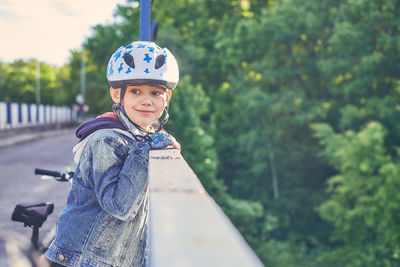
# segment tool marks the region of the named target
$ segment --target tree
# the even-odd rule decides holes
[[[58,70],[57,68],[42,62],[38,62],[35,60],[22,61],[24,60],[17,60],[8,64],[2,64],[0,85],[1,89],[1,100],[8,102],[15,102],[36,103],[36,65],[40,63],[40,91],[41,103],[46,104],[53,104],[57,98],[56,79]]]
[[[400,168],[398,163],[385,149],[384,141],[387,131],[380,123],[370,122],[360,132],[356,133],[350,130],[344,133],[335,134],[330,126],[326,124],[315,124],[314,128],[322,146],[324,147],[323,154],[338,170],[338,174],[330,178],[328,191],[331,197],[319,206],[318,210],[322,217],[333,224],[334,230],[331,235],[331,240],[335,245],[331,251],[321,254],[320,261],[327,266],[399,266],[400,245],[398,241],[400,237],[400,226],[398,222],[400,218],[400,194],[397,189],[400,185]]]

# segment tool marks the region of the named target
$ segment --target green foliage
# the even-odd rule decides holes
[[[11,63],[1,63],[0,68],[0,92],[1,94],[0,101],[11,102],[15,102],[36,103],[36,69],[37,61],[33,60],[26,61],[18,60]],[[53,104],[59,100],[59,94],[61,90],[57,87],[57,78],[59,70],[54,67],[42,62],[39,62],[40,66],[40,95],[41,103],[46,104]]]
[[[398,223],[400,219],[400,194],[397,189],[400,185],[400,166],[387,152],[384,146],[384,139],[387,131],[380,123],[371,122],[358,133],[350,131],[340,134],[335,134],[330,126],[323,124],[313,126],[324,148],[323,154],[335,167],[340,172],[328,180],[330,199],[321,204],[318,209],[322,217],[333,224],[334,230],[331,235],[332,243],[341,244],[334,249],[320,255],[320,261],[330,266],[399,266],[399,259],[400,245],[398,241],[400,237],[400,227]]]
[[[316,264],[313,259],[314,255],[308,251],[307,245],[301,244],[295,244],[272,239],[262,244],[260,247],[256,248],[258,254],[265,264],[267,266],[281,267],[292,266],[296,266],[301,267],[306,266],[308,267],[327,266],[323,264],[321,265]]]
[[[241,233],[246,233],[245,237],[249,243],[254,244],[259,242],[260,235],[260,231],[264,231],[267,229],[273,228],[276,221],[274,217],[270,217],[271,221],[268,221],[268,225],[260,224],[263,219],[263,208],[261,204],[255,201],[249,201],[241,199],[236,199],[225,193],[223,197],[217,197],[218,203],[222,206],[224,211],[229,217],[236,226]]]

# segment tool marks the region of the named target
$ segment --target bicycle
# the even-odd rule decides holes
[[[42,256],[45,252],[54,238],[55,232],[54,226],[51,232],[39,243],[39,230],[47,219],[48,216],[51,215],[54,209],[54,204],[50,202],[41,202],[39,203],[20,203],[16,205],[12,214],[11,218],[13,221],[22,222],[25,227],[32,227],[32,235],[30,241],[30,247],[28,251],[24,251],[25,254],[33,254],[31,255],[25,255],[30,258],[33,266],[41,267],[43,265],[39,265],[33,262],[32,257],[37,256]],[[74,173],[72,170],[65,173],[61,173],[56,171],[45,170],[36,168],[34,172],[37,175],[42,175],[42,180],[52,179],[61,182],[72,182],[72,178]]]

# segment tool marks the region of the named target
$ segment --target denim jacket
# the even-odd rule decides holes
[[[148,168],[149,144],[139,143],[118,131],[107,129],[100,129],[89,136],[84,148],[74,175],[72,187],[68,195],[67,204],[58,217],[56,228],[56,235],[45,255],[52,261],[67,266],[127,267],[143,265],[145,253],[147,234],[148,194]]]

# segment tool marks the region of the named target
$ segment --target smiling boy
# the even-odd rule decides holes
[[[128,86],[126,90],[125,96],[123,100],[123,106],[125,107],[125,111],[127,115],[130,120],[138,125],[142,128],[148,130],[149,126],[154,122],[160,118],[168,101],[166,95],[165,89],[158,87],[143,85],[139,86]],[[116,90],[112,88],[110,88],[112,98],[115,103],[119,103],[120,89]]]
[[[168,119],[168,110],[171,93],[178,83],[178,67],[174,56],[165,48],[161,48],[151,42],[134,42],[124,47],[120,47],[110,58],[107,70],[107,78],[110,85],[110,94],[114,103],[113,112],[106,113],[79,126],[75,134],[81,140],[74,148],[74,159],[78,164],[74,174],[72,187],[69,193],[66,207],[60,213],[56,227],[56,235],[46,254],[54,266],[93,266],[102,267],[118,266],[122,267],[135,266],[143,266],[146,252],[148,201],[148,164],[149,150],[172,146],[180,150],[180,146],[173,137],[161,130]],[[152,125],[161,118],[164,112],[165,116],[156,129]]]

